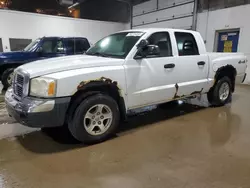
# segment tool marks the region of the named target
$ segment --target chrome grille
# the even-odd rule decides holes
[[[23,87],[22,87],[18,85],[16,87],[16,92],[17,96],[22,97],[23,95]]]
[[[14,79],[13,88],[14,90],[14,94],[19,97],[22,98],[23,96],[23,92],[24,94],[23,90],[24,86],[24,76],[18,73],[16,73]]]
[[[16,80],[18,84],[23,85],[24,83],[24,77],[19,74],[17,74]]]

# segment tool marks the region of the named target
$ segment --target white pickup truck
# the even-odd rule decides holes
[[[161,29],[146,29],[122,31],[106,37],[98,42],[83,55],[62,57],[38,61],[24,65],[16,69],[12,88],[9,88],[5,95],[6,105],[9,114],[21,123],[31,127],[50,127],[67,125],[71,133],[76,139],[85,143],[96,143],[106,139],[115,132],[120,120],[125,119],[128,111],[134,109],[155,104],[160,104],[186,97],[202,94],[207,94],[209,102],[216,106],[224,105],[229,101],[237,83],[242,83],[246,77],[247,57],[240,53],[207,53],[202,37],[198,32],[186,30],[168,29]]]

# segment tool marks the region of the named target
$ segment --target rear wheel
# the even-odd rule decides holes
[[[216,82],[215,86],[211,89],[207,95],[208,100],[212,105],[217,106],[222,106],[230,102],[232,95],[232,83],[230,79],[226,76],[224,77],[223,77],[219,80]]]
[[[105,140],[109,138],[113,134],[114,134],[119,122],[120,117],[119,110],[118,106],[115,100],[109,96],[101,94],[91,96],[82,101],[80,105],[77,108],[73,116],[73,120],[69,124],[69,129],[72,135],[78,140],[84,143],[88,144],[92,144],[100,142]]]
[[[13,79],[14,72],[14,68],[9,68],[7,69],[3,72],[1,82],[2,80],[3,88],[6,89],[11,86]]]

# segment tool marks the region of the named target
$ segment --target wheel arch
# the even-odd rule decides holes
[[[114,99],[117,103],[119,108],[120,114],[121,119],[124,120],[126,119],[126,108],[124,98],[121,93],[121,89],[119,87],[117,82],[107,78],[101,77],[100,79],[87,81],[83,81],[78,85],[77,90],[71,98],[70,105],[67,112],[66,121],[71,121],[70,117],[73,117],[73,115],[76,109],[82,101],[88,97],[98,94],[104,94],[108,95]]]
[[[236,91],[235,90],[235,79],[237,74],[237,70],[231,65],[228,65],[221,67],[216,71],[214,79],[215,79],[215,83],[217,83],[218,80],[225,76],[229,77],[230,81],[231,79],[232,85],[232,92]]]
[[[3,73],[6,69],[11,68],[18,68],[16,67],[23,65],[19,63],[6,63],[8,64],[4,64],[0,66],[0,76],[1,78]]]

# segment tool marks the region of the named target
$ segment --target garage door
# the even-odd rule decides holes
[[[192,27],[193,20],[194,4],[194,0],[151,0],[140,4],[139,4],[133,7],[133,18],[132,22],[133,28],[143,28],[154,27],[170,28],[187,29],[191,29]]]

